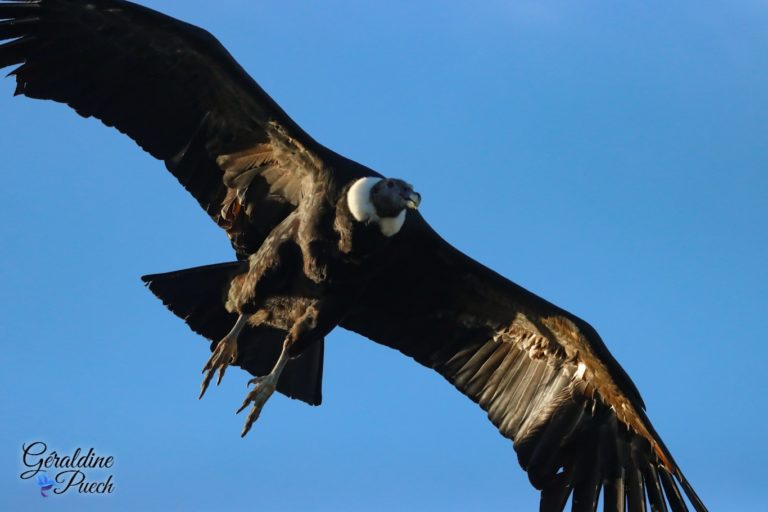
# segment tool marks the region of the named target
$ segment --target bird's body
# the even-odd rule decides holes
[[[436,371],[484,409],[499,432],[513,441],[520,463],[541,495],[542,511],[561,511],[572,495],[573,510],[595,510],[601,493],[606,512],[685,509],[685,497],[698,512],[706,510],[649,421],[638,390],[589,324],[491,271],[445,242],[415,210],[421,198],[403,181],[389,179],[320,145],[291,120],[210,33],[124,0],[0,0],[0,61],[0,68],[13,65],[18,94],[67,103],[84,117],[93,116],[128,135],[167,167],[230,238],[237,261],[143,277],[150,290],[197,333],[212,341],[213,355],[206,365],[203,393],[217,370],[220,379],[229,364],[241,366],[257,377],[243,407],[253,403],[246,432],[274,390],[317,406],[321,401],[324,337],[338,325],[397,350]]]
[[[201,392],[201,398],[217,370],[220,383],[228,365],[238,358],[238,338],[246,324],[257,329],[263,325],[284,331],[286,335],[278,360],[269,375],[251,380],[257,386],[242,405],[255,401],[243,431],[245,435],[258,416],[266,398],[275,390],[280,376],[289,359],[298,357],[309,347],[318,342],[341,322],[364,293],[378,270],[384,268],[378,259],[391,237],[397,235],[403,225],[407,208],[417,208],[421,198],[406,182],[370,177],[360,178],[350,183],[336,183],[330,175],[322,187],[314,187],[313,199],[287,215],[270,233],[242,267],[242,272],[232,277],[229,283],[225,307],[229,313],[239,315],[234,327],[219,343],[204,369],[206,373]],[[257,338],[249,343],[260,343]]]

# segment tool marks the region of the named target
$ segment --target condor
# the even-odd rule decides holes
[[[512,440],[520,463],[541,495],[541,511],[562,511],[571,497],[573,511],[596,510],[600,494],[606,511],[687,510],[686,498],[698,512],[706,510],[648,419],[638,391],[590,325],[475,262],[441,239],[417,211],[421,197],[406,181],[387,178],[318,144],[289,118],[208,32],[135,4],[119,0],[0,0],[0,67],[15,66],[16,94],[66,103],[84,117],[95,117],[129,136],[164,165],[229,236],[236,255],[234,262],[143,277],[150,290],[197,333],[212,341],[212,355],[205,365],[201,396],[217,373],[219,382],[230,364],[238,366],[256,376],[241,409],[252,406],[242,433],[246,434],[274,390],[314,405],[320,404],[324,337],[338,325],[397,350],[436,371],[484,409],[501,434]],[[406,295],[397,283],[410,283]]]

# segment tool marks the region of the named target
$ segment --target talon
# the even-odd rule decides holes
[[[214,376],[218,370],[217,386],[220,384],[228,366],[236,361],[237,357],[237,340],[230,337],[224,337],[218,344],[211,357],[203,368],[205,375],[201,388],[199,399],[203,397]]]
[[[249,392],[236,414],[242,412],[249,404],[253,403],[253,406],[246,419],[241,435],[242,438],[249,432],[252,426],[258,418],[263,408],[267,401],[274,392],[276,388],[277,375],[269,374],[263,377],[258,377],[250,380],[248,384],[255,384],[254,389]]]
[[[292,339],[290,333],[283,344],[282,350],[278,359],[270,373],[264,376],[251,379],[248,383],[248,385],[254,384],[254,388],[248,393],[243,403],[237,411],[237,415],[241,412],[251,403],[254,404],[246,419],[241,435],[242,438],[249,432],[253,424],[258,418],[266,402],[275,391],[279,379],[285,366],[289,359],[289,349]]]
[[[260,409],[258,410],[254,407],[250,413],[242,430],[240,436],[242,438],[246,436],[252,427],[252,426],[258,418],[260,414]]]
[[[205,376],[201,385],[201,390],[198,399],[203,397],[214,376],[218,370],[217,386],[220,384],[228,366],[236,361],[238,356],[237,345],[237,340],[240,333],[248,321],[246,315],[240,315],[232,330],[221,340],[217,344],[212,355],[205,365],[202,371]]]
[[[228,366],[229,365],[223,365],[219,370],[217,381],[216,385],[219,386],[222,380]],[[234,363],[236,357],[235,355],[230,362],[230,364]]]
[[[210,371],[209,373],[207,373],[201,385],[201,389],[200,393],[198,397],[198,400],[202,399],[210,383],[211,379],[213,375]]]

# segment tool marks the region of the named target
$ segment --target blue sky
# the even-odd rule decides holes
[[[762,0],[723,2],[488,1],[484,2],[321,2],[157,0],[149,6],[210,29],[296,121],[322,143],[387,175],[408,179],[423,195],[422,213],[451,243],[509,278],[591,322],[638,385],[655,426],[711,510],[750,511],[764,507],[766,442],[765,319],[768,312],[768,59],[768,3]],[[399,510],[536,510],[537,497],[518,465],[511,443],[497,434],[483,412],[439,377],[397,353],[340,330],[327,341],[323,406],[314,409],[276,394],[245,441],[238,436],[244,418],[233,414],[245,395],[247,376],[235,369],[199,403],[197,394],[208,346],[142,287],[138,276],[233,259],[227,240],[164,168],[121,135],[53,103],[11,98],[13,82],[0,81],[0,148],[4,196],[0,204],[0,332],[4,348],[0,366],[0,507],[4,510]],[[21,445],[39,439],[61,453],[88,446],[114,458],[114,495],[38,497],[31,481],[21,481]]]

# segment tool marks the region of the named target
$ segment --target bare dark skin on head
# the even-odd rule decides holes
[[[379,217],[395,217],[406,208],[417,208],[421,202],[421,198],[420,194],[416,193],[411,185],[402,180],[396,179],[385,179],[376,184],[371,191],[371,201],[375,207]]]

